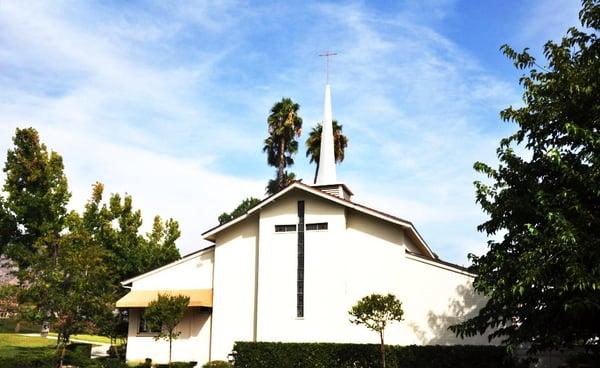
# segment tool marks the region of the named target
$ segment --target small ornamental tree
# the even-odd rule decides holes
[[[390,323],[396,321],[401,322],[403,316],[402,303],[392,294],[383,295],[377,294],[372,294],[363,298],[347,312],[351,315],[350,322],[359,325],[364,325],[368,328],[378,333],[380,337],[382,366],[384,368],[386,367],[385,356],[384,333],[386,326]]]
[[[175,331],[176,326],[180,323],[188,306],[190,298],[187,296],[179,295],[159,294],[157,299],[150,303],[144,313],[148,325],[152,331],[157,331],[160,333],[154,338],[157,340],[164,339],[169,341],[169,365],[171,365],[172,349],[172,341],[180,335],[180,331]]]

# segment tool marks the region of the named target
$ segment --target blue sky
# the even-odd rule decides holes
[[[106,192],[130,193],[149,224],[154,213],[179,220],[183,234],[178,244],[183,254],[205,246],[200,234],[216,223],[216,217],[248,196],[262,197],[267,180],[274,174],[261,150],[266,131],[266,117],[271,105],[286,95],[300,104],[304,124],[303,147],[307,131],[321,119],[325,76],[321,52],[330,48],[339,54],[332,61],[331,78],[334,118],[341,122],[350,141],[345,160],[338,168],[338,177],[354,190],[356,201],[411,220],[432,247],[444,259],[466,265],[468,252],[484,253],[486,237],[475,230],[485,218],[474,200],[473,180],[480,179],[471,167],[476,160],[494,163],[498,141],[516,128],[498,119],[500,109],[521,103],[520,75],[497,49],[506,42],[518,49],[529,47],[538,55],[545,40],[560,38],[569,26],[578,25],[579,0],[497,1],[410,0],[406,1],[290,2],[186,1],[75,2],[69,1],[27,2],[0,0],[0,153],[8,150],[15,127],[33,126],[39,130],[45,143],[63,156],[73,196],[71,208],[82,209],[95,181],[105,182]],[[300,150],[293,171],[310,183],[314,169]]]

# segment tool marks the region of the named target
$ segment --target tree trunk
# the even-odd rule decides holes
[[[119,350],[117,346],[117,338],[110,337],[111,343],[111,348],[112,348],[114,352],[116,357],[119,359],[120,359],[120,355]]]
[[[63,363],[66,351],[66,344],[64,341],[62,344],[62,349],[59,360],[57,367],[60,368],[64,367],[63,366]]]
[[[169,366],[173,365],[172,364],[172,339],[173,338],[169,337]]]
[[[280,153],[279,151],[279,156],[278,177],[278,189],[281,190],[283,186],[283,182],[285,163],[285,151],[284,153],[285,143],[284,138],[280,139],[279,147]]]
[[[59,331],[57,334],[57,341],[56,345],[57,353],[60,346],[61,339],[62,333]]]
[[[386,368],[386,362],[385,351],[384,338],[383,331],[380,331],[380,338],[381,344],[380,348],[382,361],[382,368]]]
[[[314,182],[312,183],[316,184],[318,174],[319,166],[319,162],[320,161],[316,160],[316,166],[314,178]]]

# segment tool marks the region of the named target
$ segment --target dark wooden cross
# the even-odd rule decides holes
[[[318,55],[321,57],[325,57],[326,59],[326,70],[327,80],[327,84],[329,84],[329,58],[332,56],[338,55],[336,54],[338,53],[330,52],[328,49],[325,53],[321,54]]]

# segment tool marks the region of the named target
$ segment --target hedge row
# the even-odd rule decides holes
[[[370,344],[299,343],[241,342],[236,342],[234,346],[236,368],[381,368],[380,345]],[[514,358],[508,353],[504,347],[489,346],[456,345],[452,346],[386,346],[386,368],[516,368],[517,364]]]

